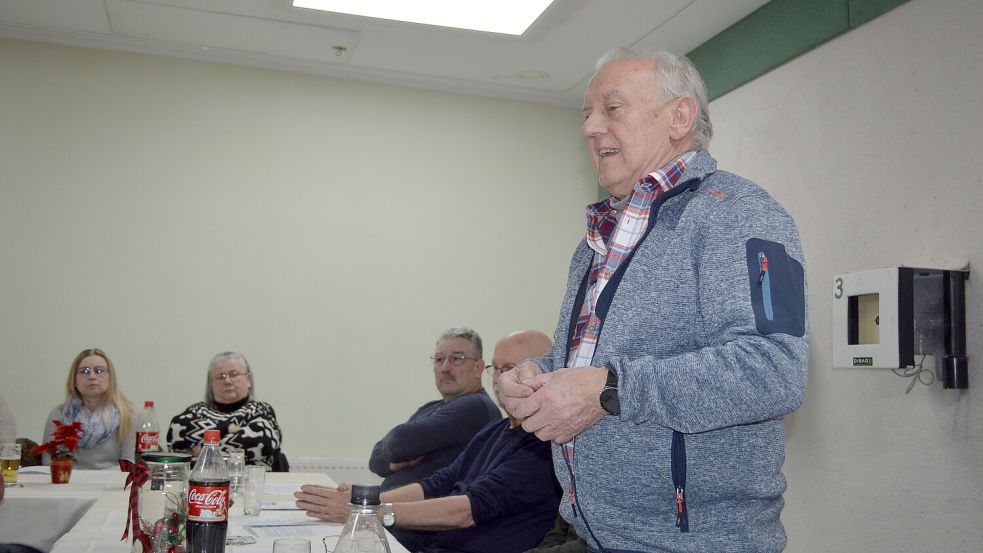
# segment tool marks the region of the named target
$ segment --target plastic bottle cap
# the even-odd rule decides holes
[[[154,402],[152,401],[145,401],[144,403],[144,407],[147,408],[153,408],[154,406]]]
[[[351,503],[354,505],[380,505],[380,486],[376,485],[365,485],[353,484],[351,490]]]
[[[204,443],[219,443],[221,434],[219,430],[213,430],[206,430],[204,434]]]

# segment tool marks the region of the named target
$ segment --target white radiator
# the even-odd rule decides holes
[[[382,478],[371,472],[368,467],[368,461],[356,459],[352,460],[317,458],[289,458],[291,472],[325,473],[338,483],[347,482],[365,484],[378,484],[382,483]]]

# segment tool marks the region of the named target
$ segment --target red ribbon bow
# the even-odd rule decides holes
[[[124,491],[127,486],[131,486],[127,517],[128,521],[120,541],[125,541],[129,535],[130,527],[132,526],[134,543],[138,538],[143,543],[144,551],[151,551],[149,536],[141,531],[138,505],[139,489],[149,478],[148,466],[142,461],[135,463],[125,459],[119,459],[121,471],[129,473],[124,484]]]

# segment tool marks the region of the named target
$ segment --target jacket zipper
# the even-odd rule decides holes
[[[675,490],[676,510],[677,514],[676,519],[676,525],[680,530],[680,532],[689,532],[688,513],[685,494],[686,478],[686,464],[685,435],[678,431],[673,431],[671,451],[671,470],[673,482]]]
[[[768,257],[762,252],[758,252],[759,276],[759,285],[762,289],[762,298],[766,319],[770,321],[774,320],[774,316],[770,284],[770,277],[768,269]]]

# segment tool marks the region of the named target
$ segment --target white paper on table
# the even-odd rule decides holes
[[[260,504],[261,509],[270,510],[301,510],[296,504],[296,500],[293,496],[294,492],[300,491],[300,485],[293,483],[273,483],[267,482],[264,486],[264,496],[266,497]]]
[[[275,526],[265,526],[249,527],[250,531],[256,534],[257,538],[303,537],[317,537],[338,536],[341,530],[337,528],[330,528],[325,525],[313,524],[307,525]]]
[[[295,500],[291,501],[274,501],[270,500],[261,502],[260,507],[264,510],[302,510],[297,505]]]
[[[266,482],[264,486],[264,494],[271,495],[288,495],[292,496],[296,492],[300,491],[301,485],[293,483],[274,483]]]
[[[242,526],[247,528],[258,527],[287,526],[327,525],[327,522],[319,522],[305,515],[299,516],[291,516],[288,518],[256,518],[248,517],[249,520],[242,520]]]
[[[18,470],[19,473],[24,474],[50,474],[50,466],[40,465],[33,466],[21,467]]]

